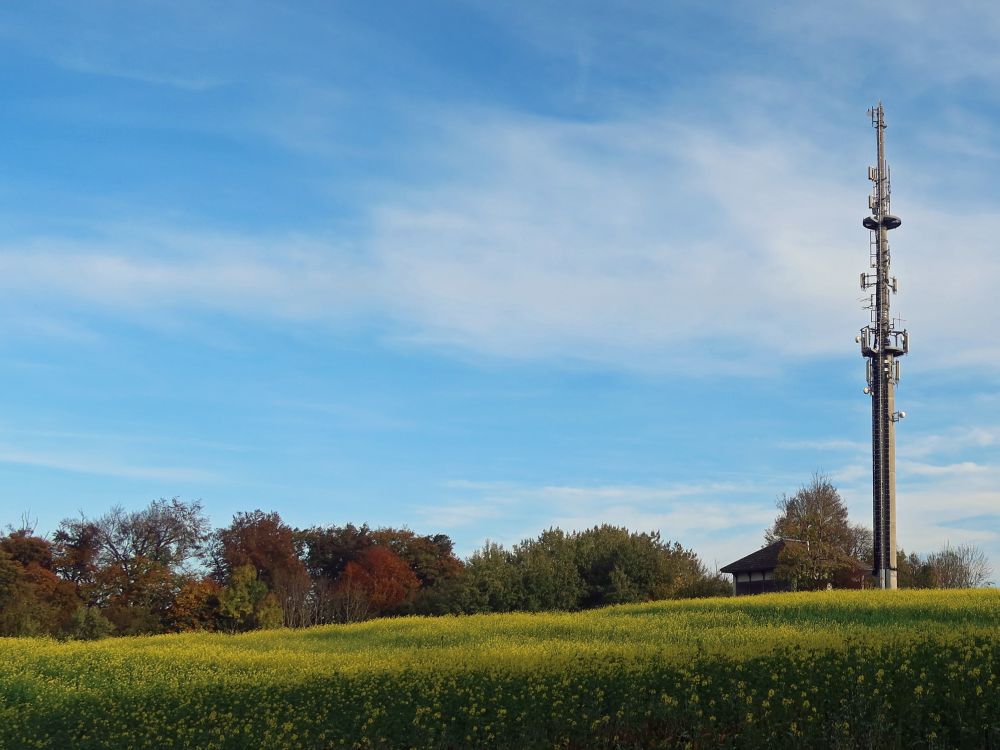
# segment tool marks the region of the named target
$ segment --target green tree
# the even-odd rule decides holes
[[[466,563],[463,587],[461,593],[463,611],[470,613],[513,611],[523,599],[521,588],[521,578],[515,564],[513,554],[497,543],[487,541],[483,547],[472,554]]]
[[[930,566],[915,552],[907,553],[903,550],[899,550],[897,554],[897,584],[898,588],[915,589],[928,589],[936,587],[936,583],[934,573]]]
[[[705,596],[731,593],[730,586],[717,575],[710,575],[693,552],[676,543],[664,542],[658,533],[637,533],[621,527],[605,525],[570,534],[550,528],[535,539],[525,540],[511,551],[490,543],[470,557],[461,580],[462,610],[469,612],[586,608],[683,596]]]
[[[81,604],[74,612],[71,619],[68,635],[73,640],[97,640],[111,635],[116,628],[101,612],[97,607],[86,606]]]
[[[264,581],[260,580],[254,566],[248,564],[237,567],[231,571],[228,582],[219,595],[219,615],[223,629],[232,632],[279,627],[282,623],[282,616],[280,606]]]
[[[577,546],[577,565],[585,586],[582,606],[589,607],[672,598],[679,596],[681,591],[692,586],[705,575],[704,569],[694,552],[676,543],[663,542],[659,532],[645,533],[632,532],[623,527],[602,525],[575,534]]]
[[[526,540],[514,549],[513,557],[520,576],[520,595],[516,607],[527,611],[560,610],[578,610],[585,588],[576,563],[576,543],[574,538],[557,529],[553,528],[543,532],[536,540]]]

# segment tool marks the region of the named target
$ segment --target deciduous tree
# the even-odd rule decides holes
[[[948,543],[940,551],[923,556],[913,552],[908,554],[901,550],[897,554],[898,576],[898,587],[903,588],[973,588],[991,585],[992,569],[989,560],[983,551],[975,545],[969,544],[953,547]]]
[[[258,509],[249,513],[238,513],[229,526],[216,532],[213,553],[216,580],[229,585],[234,570],[249,566],[255,571],[256,579],[267,587],[282,614],[282,621],[287,625],[304,624],[302,616],[308,602],[311,587],[306,568],[299,555],[296,533],[291,527],[284,523],[277,512],[266,513]]]
[[[782,496],[778,502],[779,515],[770,529],[765,532],[765,539],[769,544],[782,539],[798,542],[786,546],[781,554],[776,574],[780,578],[790,581],[799,589],[826,588],[840,578],[859,574],[857,554],[864,554],[865,547],[863,537],[870,533],[851,525],[846,507],[837,490],[827,477],[817,474],[808,485],[803,486],[792,496]]]
[[[343,526],[314,527],[298,532],[297,536],[304,549],[304,559],[310,575],[315,579],[323,578],[332,582],[338,578],[349,562],[356,560],[361,553],[375,543],[372,533],[367,525],[357,526],[347,524]]]
[[[214,563],[216,576],[219,580],[226,580],[234,569],[248,565],[253,567],[258,578],[271,588],[280,575],[305,570],[299,557],[293,529],[283,522],[279,514],[275,512],[266,513],[258,509],[247,513],[237,513],[229,526],[216,532],[215,545],[217,549]]]
[[[341,599],[340,603],[342,619],[352,621],[390,613],[401,604],[419,588],[419,580],[408,565],[389,549],[376,545],[363,550],[356,560],[349,562],[338,579],[337,592]]]
[[[13,535],[15,544],[9,544],[13,537],[7,537],[0,545],[0,635],[62,635],[67,631],[73,612],[79,604],[73,585],[61,579],[44,564],[51,563],[51,556],[44,551],[47,543],[42,539]],[[22,556],[16,560],[8,551],[12,547]]]
[[[445,534],[423,536],[406,529],[380,528],[370,533],[372,543],[389,549],[410,566],[420,582],[421,586],[431,586],[443,579],[455,576],[462,570],[462,563],[454,554],[452,540]]]
[[[179,588],[166,614],[165,623],[166,629],[174,632],[191,631],[211,631],[216,629],[218,625],[220,602],[222,587],[214,580],[206,576],[188,575],[178,580]]]
[[[520,588],[521,578],[513,554],[497,543],[487,541],[482,548],[474,552],[467,561],[464,576],[464,585],[461,592],[463,610],[470,613],[513,611],[522,599]]]
[[[256,569],[251,565],[242,565],[232,570],[229,575],[229,581],[219,595],[219,612],[223,629],[234,632],[262,628],[274,628],[282,625],[282,615],[279,604],[269,591],[266,583],[258,578]]]

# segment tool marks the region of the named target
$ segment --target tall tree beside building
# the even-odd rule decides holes
[[[795,588],[802,590],[823,588],[840,583],[857,575],[867,561],[858,557],[870,555],[870,531],[849,521],[847,508],[837,490],[827,477],[816,474],[809,483],[790,496],[782,496],[777,503],[779,514],[774,523],[765,533],[766,543],[771,544],[781,539],[798,541],[802,544],[787,545],[781,554],[775,574],[778,578],[792,582]]]

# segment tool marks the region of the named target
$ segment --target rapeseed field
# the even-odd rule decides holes
[[[583,612],[396,619],[301,630],[272,630],[239,635],[189,634],[64,643],[35,639],[0,639],[0,748],[202,748],[209,750],[244,748],[648,748],[789,747],[1000,748],[1000,591],[975,591],[826,592],[650,603]]]

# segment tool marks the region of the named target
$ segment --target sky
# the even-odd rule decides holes
[[[510,545],[552,526],[576,530],[604,522],[663,534],[719,567],[760,547],[778,501],[823,472],[838,486],[854,522],[871,524],[870,407],[856,334],[868,320],[857,278],[868,267],[867,168],[876,156],[868,108],[882,100],[898,230],[891,234],[896,313],[912,333],[896,404],[908,414],[897,430],[898,539],[907,552],[973,542],[986,552],[1000,578],[1000,178],[1000,10],[987,3],[883,3],[521,2],[40,2],[0,5],[0,524],[31,518],[47,533],[66,517],[144,506],[157,497],[200,499],[216,527],[247,509],[275,510],[291,525],[368,523],[450,535],[463,556],[490,540]]]

